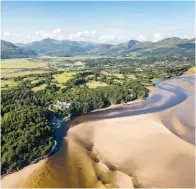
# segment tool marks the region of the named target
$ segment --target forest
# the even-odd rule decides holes
[[[7,113],[2,117],[1,130],[2,137],[1,140],[1,154],[2,152],[1,161],[1,173],[3,174],[7,172],[11,172],[19,169],[31,163],[35,159],[46,154],[50,150],[54,143],[53,133],[54,129],[51,127],[49,122],[44,115],[41,107],[28,105],[23,105],[25,106],[15,108],[14,110]]]

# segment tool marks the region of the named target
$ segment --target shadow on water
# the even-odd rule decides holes
[[[67,122],[63,121],[61,122],[59,127],[55,129],[55,135],[57,143],[57,149],[60,147],[63,142],[63,138],[66,136],[69,129],[69,125],[65,123]]]
[[[54,133],[55,139],[57,144],[55,149],[54,150],[51,154],[51,155],[57,152],[60,147],[61,146],[63,142],[63,138],[66,136],[69,129],[69,125],[68,122],[70,121],[66,121],[65,122],[64,117],[57,117],[53,112],[49,111],[48,114],[49,116],[50,114],[50,116],[49,120],[52,125],[53,125],[54,129]]]

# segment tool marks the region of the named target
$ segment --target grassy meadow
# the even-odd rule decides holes
[[[5,78],[15,77],[19,77],[20,75],[20,77],[28,75],[31,76],[29,75],[38,74],[49,73],[50,71],[35,70],[29,71],[21,71],[19,72],[13,69],[1,69],[1,76]]]
[[[102,82],[96,81],[90,81],[85,84],[90,88],[96,88],[102,86],[108,86],[108,84]]]
[[[9,88],[18,86],[18,83],[12,80],[1,80],[1,89],[9,89]]]
[[[60,84],[65,83],[69,80],[73,78],[73,76],[78,72],[63,72],[63,73],[55,75],[54,76],[54,81],[58,82]]]
[[[42,90],[44,90],[46,88],[47,84],[43,84],[36,87],[34,87],[31,89],[35,92]]]
[[[7,68],[8,69],[15,69],[30,68],[37,68],[47,66],[47,64],[45,63],[30,61],[27,59],[4,59],[6,60],[1,60],[1,68],[3,69]]]

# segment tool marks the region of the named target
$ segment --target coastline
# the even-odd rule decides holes
[[[28,166],[20,171],[5,177],[2,181],[2,187],[80,187],[139,187],[184,187],[188,188],[194,186],[194,146],[181,139],[168,130],[162,123],[159,117],[161,113],[150,113],[143,115],[137,115],[120,117],[111,109],[129,109],[130,105],[134,105],[143,101],[133,101],[129,104],[122,104],[93,112],[88,115],[84,115],[78,116],[70,121],[70,128],[64,140],[62,145],[57,153],[45,159],[40,161],[36,164]],[[183,106],[183,102],[175,107]],[[99,119],[101,114],[105,119]],[[164,112],[170,112],[170,108]],[[111,115],[105,118],[105,114]],[[150,97],[150,99],[153,95],[153,90]],[[55,174],[55,180],[53,177]]]

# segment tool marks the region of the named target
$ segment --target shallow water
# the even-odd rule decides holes
[[[62,118],[55,118],[52,123],[56,126],[56,130],[57,150],[61,146],[63,138],[66,134],[69,128],[77,125],[80,121],[85,122],[104,119],[108,119],[124,117],[158,112],[157,113],[165,112],[164,111],[181,103],[186,102],[181,108],[178,108],[178,111],[173,112],[171,116],[168,114],[161,119],[164,125],[171,130],[172,126],[172,117],[176,116],[178,119],[186,128],[191,127],[191,129],[188,129],[186,136],[180,137],[185,140],[193,144],[195,140],[195,116],[194,118],[195,112],[194,106],[195,102],[194,94],[195,88],[195,76],[181,76],[170,79],[157,81],[155,83],[155,92],[151,93],[149,97],[139,102],[133,102],[130,104],[123,105],[119,107],[119,106],[101,111],[88,113],[83,115],[77,116],[73,118],[69,121],[65,123]],[[175,131],[174,133],[178,135]],[[190,98],[190,100],[186,99]]]
[[[191,131],[192,135],[191,143],[194,143],[194,135],[193,133],[195,129],[194,105],[195,103],[194,93],[195,89],[195,76],[181,76],[170,79],[166,80],[162,80],[155,82],[156,89],[154,93],[150,95],[147,99],[142,101],[129,104],[123,105],[119,107],[116,107],[98,112],[92,112],[88,114],[78,116],[72,119],[70,126],[78,125],[79,121],[77,120],[82,120],[82,122],[105,119],[110,119],[114,118],[131,116],[143,114],[153,113],[158,112],[156,113],[161,113],[170,108],[178,105],[184,102],[186,102],[184,106],[183,106],[177,111],[173,112],[178,118],[181,123],[192,127]],[[167,128],[171,128],[168,126],[167,125],[171,124],[171,115],[165,117],[162,121]],[[189,142],[191,141],[185,137],[183,139]],[[187,101],[188,97],[191,99]],[[183,85],[181,81],[183,81]],[[167,121],[165,121],[166,119],[167,117]],[[191,134],[187,134],[187,136],[189,135]]]

